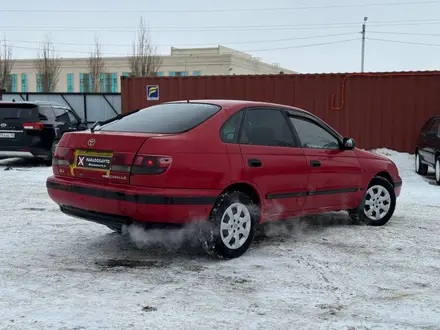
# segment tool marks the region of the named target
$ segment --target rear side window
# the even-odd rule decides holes
[[[112,122],[101,127],[99,130],[108,131],[167,134],[173,134],[186,132],[196,127],[219,111],[221,107],[212,104],[192,103],[169,103],[149,107]]]
[[[68,114],[66,110],[62,108],[54,108],[55,116],[56,121],[59,122],[65,123],[69,123],[70,121]]]
[[[39,109],[39,119],[42,120],[54,120],[54,113],[51,106],[40,106]]]
[[[18,105],[16,106],[8,104],[0,104],[0,120],[34,120],[38,119],[38,115],[37,106],[33,105],[34,106],[22,106]]]
[[[238,142],[238,138],[239,130],[241,123],[243,115],[243,111],[241,111],[233,115],[225,122],[221,128],[220,132],[220,136],[222,141],[228,143],[236,143]]]

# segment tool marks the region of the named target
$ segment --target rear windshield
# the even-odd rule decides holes
[[[16,105],[18,106],[7,104],[0,104],[0,120],[17,119],[27,120],[36,118],[38,113],[37,111],[37,107],[34,105]]]
[[[210,104],[192,103],[169,103],[149,107],[110,123],[103,126],[98,130],[107,131],[153,133],[173,134],[180,133],[191,130],[216,113],[221,109],[219,106]]]

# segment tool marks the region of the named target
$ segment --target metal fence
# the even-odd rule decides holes
[[[76,111],[80,117],[90,125],[97,121],[104,121],[121,113],[121,93],[19,93],[3,92],[1,99],[4,101],[51,101],[66,105]]]

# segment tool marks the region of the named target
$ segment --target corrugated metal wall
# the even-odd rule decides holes
[[[404,73],[340,74],[262,75],[254,76],[166,77],[136,78],[126,78],[122,80],[122,113],[168,101],[191,99],[235,99],[265,101],[295,106],[305,109],[319,116],[344,135],[355,138],[358,147],[368,149],[384,147],[400,151],[413,152],[415,140],[422,125],[429,117],[440,113],[440,72],[408,72]],[[156,85],[160,87],[158,101],[148,101],[146,95],[146,85]]]

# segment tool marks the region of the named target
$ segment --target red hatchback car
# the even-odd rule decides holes
[[[65,214],[100,223],[120,233],[124,225],[135,223],[184,225],[193,222],[204,222],[200,231],[200,238],[204,247],[210,254],[223,258],[240,257],[250,247],[258,224],[298,216],[343,210],[347,210],[351,218],[375,226],[385,225],[393,215],[402,184],[396,165],[388,158],[355,148],[353,139],[343,137],[321,120],[308,112],[288,106],[259,102],[222,100],[174,101],[157,105],[115,118],[92,130],[65,134],[60,141],[53,159],[53,175],[47,179],[48,193]]]

